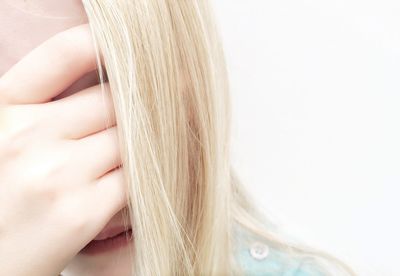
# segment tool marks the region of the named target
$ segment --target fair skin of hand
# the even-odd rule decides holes
[[[0,10],[8,15],[0,14],[0,21],[6,23],[0,26],[1,35],[5,33],[4,29],[18,16],[18,22],[31,27],[30,41],[21,35],[25,30],[1,37],[0,54],[8,58],[0,59],[0,265],[3,275],[14,275],[53,276],[62,271],[64,276],[85,275],[129,275],[129,259],[127,248],[92,256],[81,255],[79,251],[107,226],[122,225],[122,211],[126,205],[126,189],[120,166],[121,161],[117,139],[115,118],[111,96],[107,92],[104,99],[95,78],[96,60],[89,28],[82,17],[77,17],[50,25],[43,18],[35,17],[35,23],[44,20],[42,27],[35,28],[28,14],[17,14],[6,2],[0,2]],[[75,15],[80,1],[75,1],[71,10]],[[105,115],[110,115],[107,126]]]

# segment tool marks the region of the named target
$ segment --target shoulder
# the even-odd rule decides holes
[[[259,238],[255,235],[250,234],[242,229],[238,229],[235,233],[236,246],[235,251],[235,257],[237,262],[242,270],[244,275],[259,276],[274,276],[278,275],[285,276],[325,276],[327,275],[319,265],[314,261],[312,257],[300,256],[292,254]]]

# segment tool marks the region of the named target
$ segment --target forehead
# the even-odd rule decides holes
[[[87,22],[86,15],[80,0],[0,0],[0,76],[25,55],[35,47],[57,33],[77,25]]]
[[[0,2],[0,5],[5,5],[18,10],[28,15],[48,18],[59,19],[76,18],[82,16],[83,9],[82,5],[81,0],[4,0]]]

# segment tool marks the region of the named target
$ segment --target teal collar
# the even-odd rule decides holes
[[[235,227],[235,257],[245,276],[324,276],[328,275],[309,257],[301,257],[297,255],[291,254],[267,242],[263,239],[253,234],[249,231],[241,227]]]

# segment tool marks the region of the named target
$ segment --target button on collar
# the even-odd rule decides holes
[[[250,253],[253,258],[257,260],[262,260],[266,258],[268,256],[269,252],[269,248],[266,244],[259,242],[254,242],[251,247],[250,249]]]

